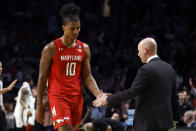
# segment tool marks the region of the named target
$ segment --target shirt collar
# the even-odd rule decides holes
[[[158,55],[154,55],[152,56],[147,59],[147,63],[152,59],[158,57]]]
[[[194,121],[190,122],[187,126],[187,127],[191,127],[191,125],[195,122]]]

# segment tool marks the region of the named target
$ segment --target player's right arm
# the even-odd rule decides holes
[[[52,61],[53,57],[55,53],[55,47],[54,42],[50,42],[52,43],[47,44],[44,48],[42,52],[41,61],[40,59],[39,75],[37,87],[37,103],[36,114],[36,118],[37,122],[42,123],[44,118],[43,103],[43,99],[44,91],[46,87],[46,83],[47,81],[48,75]]]

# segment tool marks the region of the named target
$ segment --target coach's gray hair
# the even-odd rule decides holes
[[[157,44],[155,40],[152,38],[148,37],[144,39],[140,42],[144,45],[142,46],[147,47],[145,48],[149,49],[150,53],[155,54],[157,54]]]

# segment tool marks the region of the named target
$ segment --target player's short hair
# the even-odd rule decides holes
[[[61,18],[62,23],[63,25],[70,21],[80,21],[79,16],[80,12],[80,8],[76,5],[73,3],[69,4],[65,4],[61,9],[59,14]]]
[[[29,82],[32,80],[33,80],[31,76],[27,75],[26,77],[25,75],[24,81]]]

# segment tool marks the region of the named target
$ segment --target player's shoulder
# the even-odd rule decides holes
[[[22,85],[20,89],[22,93],[28,93],[29,92],[28,89],[27,85]]]
[[[89,45],[85,43],[83,43],[84,52],[87,54],[89,54],[90,50]]]
[[[55,46],[55,41],[54,40],[52,41],[45,45],[47,46],[44,47],[49,48],[54,48]]]
[[[89,48],[89,45],[85,43],[83,43],[84,48]]]
[[[55,41],[50,41],[52,42],[47,43],[44,47],[43,51],[52,50],[56,49],[55,48]]]
[[[86,43],[79,40],[78,40],[83,46],[85,48],[89,48],[89,45]]]

